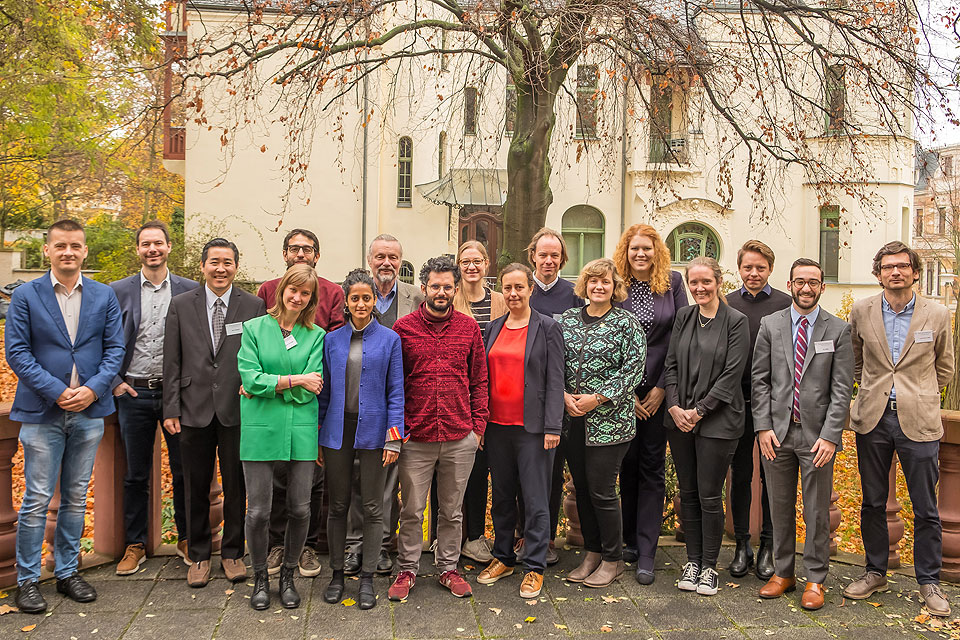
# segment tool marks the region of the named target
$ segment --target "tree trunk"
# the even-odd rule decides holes
[[[549,182],[552,169],[549,159],[550,143],[556,117],[554,109],[557,91],[549,89],[534,89],[517,85],[515,129],[510,144],[507,162],[507,196],[504,207],[504,236],[503,249],[498,261],[500,267],[511,262],[526,263],[526,248],[532,236],[544,225],[548,208],[553,200]]]

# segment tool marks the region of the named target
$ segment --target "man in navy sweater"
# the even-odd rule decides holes
[[[531,296],[530,305],[534,310],[557,319],[565,311],[571,308],[583,306],[583,300],[574,294],[574,285],[558,275],[569,259],[565,243],[560,233],[545,227],[535,234],[527,248],[528,260],[534,270],[535,285]],[[549,503],[551,532],[547,558],[547,565],[556,564],[559,560],[554,543],[562,498],[563,484],[563,471],[565,459],[562,440],[554,459],[554,464]],[[522,535],[517,543],[518,562],[521,557],[523,540]],[[523,529],[522,515],[518,527]],[[521,497],[521,506],[518,513],[523,514]]]

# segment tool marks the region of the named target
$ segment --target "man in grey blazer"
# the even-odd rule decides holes
[[[179,433],[186,495],[188,551],[191,564],[186,577],[189,587],[203,587],[209,582],[212,545],[209,517],[209,492],[218,459],[223,490],[223,538],[221,546],[221,566],[229,581],[238,582],[246,578],[244,532],[246,500],[244,479],[239,455],[240,439],[240,412],[239,391],[241,384],[237,362],[243,322],[266,313],[263,300],[233,286],[240,255],[235,244],[222,238],[214,238],[203,247],[201,265],[205,285],[172,298],[166,320],[163,353],[163,426],[169,433]]]
[[[795,570],[797,475],[800,471],[806,532],[804,559],[807,582],[800,606],[813,611],[824,605],[823,585],[829,567],[829,511],[835,451],[841,447],[841,435],[848,414],[853,383],[853,356],[850,325],[820,308],[818,303],[824,288],[822,267],[812,259],[800,258],[791,267],[788,289],[793,299],[792,307],[762,318],[754,353],[752,373],[752,413],[766,477],[773,527],[775,574],[758,592],[762,598],[776,598],[796,588]]]
[[[370,243],[367,254],[367,263],[377,285],[377,296],[376,307],[380,314],[379,323],[391,329],[396,320],[418,309],[424,298],[420,288],[400,281],[398,277],[402,259],[402,246],[397,238],[388,234],[380,234]],[[399,512],[398,485],[398,465],[388,465],[383,498],[384,530],[383,541],[377,565],[377,573],[389,575],[393,569],[389,552],[390,541],[398,526]],[[354,466],[354,489],[348,514],[347,545],[344,566],[346,576],[359,573],[361,567],[362,525],[363,514],[359,491],[359,463]]]

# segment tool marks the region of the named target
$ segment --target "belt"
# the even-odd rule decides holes
[[[161,389],[163,380],[161,377],[151,378],[137,378],[129,376],[125,376],[126,383],[133,387],[147,388],[152,390],[157,389]]]
[[[890,411],[895,412],[897,411],[897,401],[894,399],[888,401],[887,406],[887,407]]]

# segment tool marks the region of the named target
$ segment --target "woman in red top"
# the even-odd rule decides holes
[[[540,595],[550,536],[549,501],[554,450],[560,440],[563,406],[564,349],[560,326],[551,318],[532,310],[529,303],[534,284],[533,275],[528,267],[514,262],[503,269],[500,278],[509,313],[491,322],[485,331],[485,346],[487,354],[490,421],[485,432],[484,444],[490,467],[493,491],[491,512],[493,517],[495,540],[492,552],[494,558],[478,577],[479,584],[490,584],[513,573],[517,558],[514,549],[514,533],[517,522],[517,496],[522,484],[525,514],[524,546],[527,571],[520,588],[520,597],[533,598]]]

